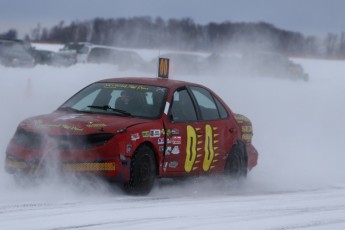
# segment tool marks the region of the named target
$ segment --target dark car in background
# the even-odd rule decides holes
[[[249,74],[254,73],[264,76],[274,77],[279,78],[285,78],[293,80],[301,80],[308,81],[309,77],[307,73],[305,73],[302,66],[289,59],[289,58],[277,53],[263,52],[254,52],[252,53],[248,53],[243,56],[242,60],[243,66],[249,73]]]
[[[36,64],[35,59],[33,55],[33,49],[30,43],[28,42],[23,41],[19,40],[0,40],[0,64],[5,66],[12,67],[34,67]]]
[[[113,47],[95,45],[90,47],[86,59],[86,63],[96,63],[100,64],[102,63],[116,65],[118,66],[120,70],[126,70],[130,69],[145,70],[147,64],[141,56],[137,53],[133,51],[120,49]]]
[[[58,67],[68,67],[76,63],[76,58],[73,56],[67,56],[57,52],[46,50],[42,50],[36,49],[38,50],[34,50],[36,62],[37,64],[53,66]]]
[[[205,66],[205,58],[201,55],[192,53],[178,52],[173,52],[169,53],[165,53],[160,55],[162,57],[171,59],[170,60],[171,70],[172,74],[204,74]],[[155,64],[158,60],[156,58],[151,61],[152,67],[152,68],[156,68]]]

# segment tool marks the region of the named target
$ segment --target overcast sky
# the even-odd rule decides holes
[[[330,32],[335,33],[345,32],[345,0],[0,0],[0,33],[6,32],[11,28],[17,29],[21,34],[28,33],[39,23],[44,27],[50,27],[57,24],[62,20],[68,23],[74,20],[87,20],[97,17],[110,18],[144,16],[161,17],[165,19],[174,18],[183,18],[188,17],[193,19],[196,23],[205,24],[212,22],[222,22],[226,21],[237,22],[256,22],[263,21],[273,24],[277,27],[283,29],[300,32],[306,35],[314,35],[323,36]]]

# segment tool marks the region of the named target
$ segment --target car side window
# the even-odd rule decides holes
[[[203,120],[215,120],[220,119],[219,113],[216,105],[212,95],[206,89],[198,87],[190,87],[191,91],[192,91],[195,98],[200,109],[201,115]]]
[[[186,88],[175,92],[173,96],[173,100],[170,112],[170,116],[171,120],[175,122],[190,121],[196,121],[197,117],[195,109],[191,98]]]
[[[214,97],[215,101],[217,105],[218,109],[221,119],[224,119],[228,117],[228,113],[222,104],[218,99]]]

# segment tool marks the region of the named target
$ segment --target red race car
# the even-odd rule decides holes
[[[5,168],[8,173],[16,175],[41,175],[52,168],[60,172],[68,172],[97,175],[112,181],[120,182],[129,194],[146,194],[150,192],[156,178],[179,177],[225,173],[231,178],[245,177],[248,171],[257,164],[258,153],[251,143],[253,133],[250,120],[242,115],[234,114],[222,100],[208,88],[197,84],[161,78],[116,78],[96,82],[84,88],[68,100],[53,113],[29,118],[20,123],[6,150]]]

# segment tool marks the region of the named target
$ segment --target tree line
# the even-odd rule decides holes
[[[32,30],[30,34],[26,35],[26,39],[37,41],[65,43],[72,42],[90,42],[96,44],[115,46],[121,47],[165,49],[215,52],[226,51],[236,51],[249,52],[253,50],[261,50],[278,52],[289,55],[302,56],[345,57],[345,33],[337,34],[329,34],[324,38],[319,38],[315,36],[306,36],[300,33],[280,29],[271,24],[263,22],[254,23],[236,22],[209,23],[205,25],[196,24],[191,18],[165,20],[159,17],[156,18],[148,17],[118,18],[96,18],[91,20],[81,21],[74,21],[67,25],[63,20],[57,25],[50,28],[44,28],[39,25]],[[0,34],[0,38],[12,38],[17,36],[16,30],[12,29],[5,33]]]

